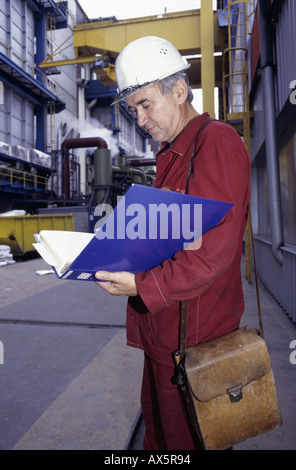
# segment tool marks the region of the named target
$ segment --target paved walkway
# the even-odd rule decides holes
[[[47,449],[78,450],[99,449],[124,449],[140,408],[139,400],[142,370],[142,352],[126,346],[125,333],[125,320],[126,298],[112,297],[107,294],[94,283],[58,280],[54,274],[38,276],[35,271],[47,269],[42,259],[33,259],[9,266],[0,268],[0,338],[4,347],[4,364],[0,364],[0,449],[25,449],[30,450]]]
[[[52,274],[41,276],[35,272],[46,268],[43,261],[37,258],[0,268],[0,339],[4,348],[4,364],[0,364],[0,450],[19,449],[36,450],[40,449],[71,450],[119,450],[126,449],[140,410],[140,391],[143,359],[142,352],[125,346],[125,314],[126,298],[111,297],[91,282],[61,281]],[[235,449],[296,449],[296,365],[291,364],[289,358],[292,351],[289,346],[292,340],[296,340],[296,327],[262,286],[260,292],[266,338],[273,366],[284,425],[271,432],[251,439],[235,447]],[[242,323],[257,327],[255,286],[244,281],[246,311]],[[141,449],[142,426],[133,449]]]

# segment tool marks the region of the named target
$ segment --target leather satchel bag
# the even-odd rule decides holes
[[[204,343],[191,347],[186,347],[187,302],[181,302],[180,313],[180,350],[175,354],[176,370],[175,377],[185,401],[193,432],[197,439],[197,447],[201,447],[206,450],[222,450],[256,435],[270,431],[281,424],[281,417],[270,358],[264,338],[256,268],[255,264],[256,287],[259,322],[259,330],[242,327],[230,333]]]

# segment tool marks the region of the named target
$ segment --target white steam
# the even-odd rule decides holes
[[[63,111],[63,113],[61,113],[62,121],[67,124],[67,136],[64,137],[63,140],[67,139],[71,130],[74,131],[73,136],[74,138],[78,136],[82,138],[99,137],[105,140],[109,149],[111,153],[111,157],[113,157],[119,153],[117,141],[112,132],[100,123],[97,119],[91,118],[85,121],[79,121],[77,118],[67,111]],[[91,147],[90,151],[94,151],[95,149]]]
[[[104,126],[96,119],[92,118],[79,125],[80,137],[84,138],[89,137],[99,137],[105,140],[111,153],[112,157],[119,153],[117,141],[112,132]]]

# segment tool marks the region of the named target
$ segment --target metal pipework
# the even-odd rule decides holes
[[[84,148],[97,147],[100,149],[106,149],[108,148],[107,144],[105,140],[99,137],[92,137],[88,138],[78,138],[68,139],[63,142],[61,147],[62,151],[63,158],[62,167],[62,190],[65,195],[66,199],[70,199],[70,176],[69,153],[69,149],[80,148]]]
[[[95,187],[104,186],[112,186],[112,170],[111,153],[109,149],[103,148],[95,150],[94,157],[94,170],[95,174],[94,179],[94,183]],[[95,189],[95,200],[97,205],[103,202],[106,202],[105,199],[109,191],[105,189]]]
[[[113,173],[114,175],[119,174],[123,174],[129,176],[139,176],[140,180],[141,178],[141,183],[139,184],[146,185],[147,185],[147,177],[144,171],[140,169],[132,168],[125,166],[123,167],[113,167]]]
[[[283,225],[281,199],[279,161],[279,155],[277,137],[275,100],[272,49],[271,24],[270,9],[270,0],[260,0],[258,3],[259,7],[259,11],[261,70],[261,76],[263,91],[263,102],[265,129],[265,137],[266,157],[268,181],[268,189],[269,209],[271,225],[271,231],[272,251],[275,258],[282,265],[282,254],[280,247],[284,245]]]

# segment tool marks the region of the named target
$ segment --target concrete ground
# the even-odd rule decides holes
[[[126,298],[114,297],[108,295],[92,282],[58,280],[54,274],[38,275],[35,271],[48,269],[41,258],[33,258],[0,268],[0,339],[4,352],[4,364],[0,363],[0,450],[104,450],[141,449],[144,425],[140,425],[135,441],[130,445],[130,439],[140,412],[140,393],[143,357],[142,352],[125,346],[125,316]],[[283,420],[283,425],[271,432],[251,439],[236,446],[235,449],[264,449],[296,450],[296,366],[290,362],[290,342],[296,339],[296,327],[264,288],[260,286],[260,293],[265,331],[265,336],[271,357]],[[241,323],[257,327],[255,286],[244,281],[246,312]]]
[[[139,399],[142,369],[142,353],[125,345],[125,318],[126,298],[112,297],[92,282],[58,280],[54,274],[39,276],[35,271],[48,269],[43,260],[37,258],[0,268],[0,338],[4,351],[4,364],[0,364],[0,449],[66,449],[123,449],[136,419],[140,406]]]

